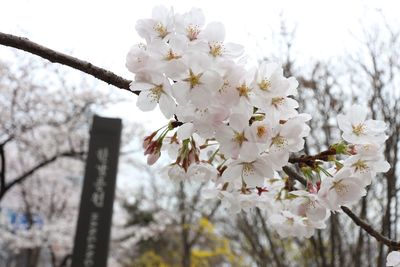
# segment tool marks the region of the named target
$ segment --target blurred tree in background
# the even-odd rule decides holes
[[[75,229],[84,167],[83,162],[87,151],[90,125],[94,112],[123,101],[111,92],[95,90],[95,84],[90,83],[78,76],[63,71],[59,68],[30,57],[24,59],[17,54],[17,67],[4,63],[0,65],[0,152],[1,159],[0,170],[0,245],[2,253],[0,255],[0,266],[58,266],[62,266],[70,256]],[[140,128],[135,123],[124,128],[123,147],[129,154],[134,142],[140,140]]]

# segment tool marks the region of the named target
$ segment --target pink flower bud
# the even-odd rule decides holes
[[[317,193],[318,189],[317,187],[313,185],[309,180],[307,183],[307,188],[310,193]]]
[[[142,146],[143,146],[143,149],[147,149],[148,145],[149,146],[153,139],[156,134],[156,132],[153,132],[151,135],[147,136],[144,138]]]
[[[156,152],[157,150],[159,151],[161,147],[161,143],[160,143],[157,141],[151,141],[145,149],[146,149],[144,153],[144,155],[153,154],[155,150]]]
[[[148,165],[152,165],[159,159],[161,154],[160,151],[155,151],[157,152],[148,155],[147,162]]]

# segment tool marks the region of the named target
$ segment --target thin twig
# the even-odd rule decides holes
[[[5,156],[4,145],[0,145],[0,159],[1,163],[0,176],[0,191],[1,193],[7,189],[5,189],[6,185],[5,177],[6,175],[6,161]]]
[[[277,267],[281,267],[282,265],[282,263],[279,256],[278,256],[276,248],[274,243],[271,237],[266,224],[265,221],[264,217],[263,217],[259,208],[257,206],[256,211],[256,213],[258,217],[260,220],[263,231],[269,243],[273,256],[274,259],[277,265]]]
[[[284,166],[283,169],[284,172],[290,177],[300,182],[302,185],[307,186],[307,181],[304,177],[299,174],[292,168],[288,166]]]
[[[331,147],[330,148],[315,155],[302,155],[298,157],[291,157],[289,160],[289,162],[294,164],[296,163],[301,165],[305,165],[313,167],[315,165],[315,161],[318,160],[324,161],[328,161],[330,156],[336,155],[337,153],[336,149],[335,149]]]
[[[88,62],[79,59],[54,50],[48,48],[31,41],[26,38],[3,33],[0,32],[0,44],[3,45],[16,48],[34,54],[50,61],[50,62],[63,64],[91,75],[100,80],[117,87],[137,94],[140,92],[130,90],[130,85],[131,81],[117,75],[112,72],[102,68],[96,66]]]
[[[71,151],[73,152],[66,152],[58,154],[55,155],[39,163],[33,167],[10,182],[5,185],[4,189],[0,193],[0,200],[2,199],[8,190],[17,184],[18,184],[22,183],[25,179],[40,169],[44,167],[57,160],[58,158],[63,157],[75,157],[84,155],[84,152],[77,152]]]

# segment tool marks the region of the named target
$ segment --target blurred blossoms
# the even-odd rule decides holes
[[[400,267],[400,252],[398,251],[393,251],[389,253],[387,257],[387,262],[386,266],[389,266]]]
[[[382,154],[382,147],[387,137],[384,132],[387,127],[383,121],[367,120],[366,109],[356,105],[352,106],[346,115],[337,116],[339,127],[343,132],[343,140],[331,146],[329,156],[299,166],[307,180],[306,189],[297,184],[283,172],[282,168],[292,162],[291,157],[302,150],[310,129],[307,123],[312,116],[297,111],[298,103],[295,99],[298,83],[294,77],[284,77],[282,68],[276,63],[261,62],[258,66],[247,66],[243,46],[225,41],[225,27],[219,22],[205,23],[203,11],[194,8],[185,14],[177,14],[165,7],[155,7],[151,19],[138,20],[136,30],[146,43],[134,45],[127,55],[126,66],[135,76],[130,89],[140,92],[136,105],[143,111],[153,110],[157,105],[169,123],[146,137],[143,145],[149,164],[154,164],[165,150],[174,161],[165,168],[165,172],[174,181],[188,181],[195,180],[210,183],[204,194],[210,198],[219,198],[226,209],[232,212],[244,211],[257,207],[268,212],[270,225],[282,236],[311,237],[316,229],[323,229],[331,211],[338,211],[340,207],[354,204],[366,194],[365,187],[369,185],[378,172],[386,172],[390,167]]]

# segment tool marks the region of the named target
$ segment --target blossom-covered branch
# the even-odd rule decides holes
[[[172,180],[199,180],[210,184],[209,195],[213,198],[220,198],[225,209],[234,213],[255,208],[267,210],[270,215],[267,219],[280,236],[312,237],[316,229],[323,229],[331,212],[356,203],[366,194],[366,188],[378,173],[386,172],[390,168],[381,151],[387,138],[385,122],[367,119],[367,114],[363,106],[353,105],[346,114],[340,114],[337,118],[343,139],[328,149],[313,156],[289,157],[304,148],[304,140],[309,134],[310,128],[307,124],[312,115],[298,112],[299,103],[295,100],[298,83],[294,77],[284,77],[282,68],[278,64],[270,62],[261,62],[256,66],[248,66],[242,45],[225,42],[225,30],[222,23],[214,22],[207,24],[201,10],[193,9],[183,14],[175,14],[173,10],[163,7],[156,7],[151,18],[139,20],[136,26],[137,33],[145,39],[145,43],[134,45],[127,55],[126,67],[136,75],[130,89],[140,91],[136,105],[143,111],[153,110],[158,106],[165,117],[179,121],[180,125],[169,124],[155,131],[145,138],[143,145],[149,164],[153,164],[160,158],[162,150],[167,150],[173,162],[164,169]],[[280,171],[287,170],[287,163],[297,163],[306,178],[299,179],[307,186],[302,190],[294,188],[293,179],[281,176]]]
[[[96,66],[88,62],[54,50],[50,49],[46,47],[33,42],[26,38],[3,33],[0,32],[0,44],[16,48],[37,55],[54,63],[59,63],[63,65],[69,66],[75,69],[79,70],[107,83],[122,89],[127,89],[125,90],[131,91],[129,87],[130,81],[119,76],[110,71]],[[138,94],[138,92],[134,92],[132,93]]]

